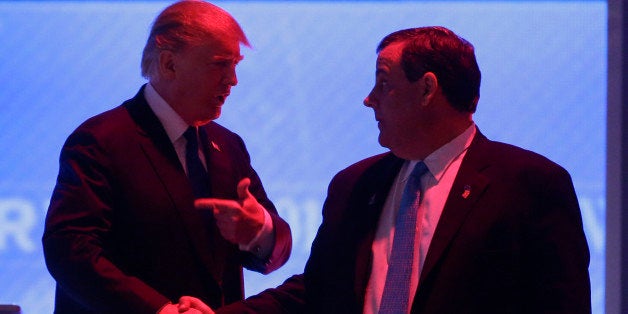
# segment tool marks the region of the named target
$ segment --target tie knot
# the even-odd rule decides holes
[[[426,165],[423,161],[421,161],[417,163],[410,174],[409,178],[412,179],[419,180],[428,170],[427,166]]]
[[[198,139],[197,130],[195,127],[191,126],[184,132],[183,136],[185,137],[188,146],[189,148],[191,144],[193,148],[198,146]]]
[[[421,177],[429,170],[426,165],[422,160],[416,164],[408,177],[406,182],[405,189],[414,192],[418,191],[422,191]]]

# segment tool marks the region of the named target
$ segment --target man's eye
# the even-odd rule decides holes
[[[379,82],[381,83],[379,84],[381,89],[383,90],[387,90],[389,86],[387,81],[384,80]]]
[[[226,67],[230,65],[232,63],[228,61],[216,61],[211,64],[217,67]]]

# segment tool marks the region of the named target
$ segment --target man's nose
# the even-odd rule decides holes
[[[363,101],[363,105],[367,107],[371,107],[371,108],[375,105],[374,100],[374,98],[371,91],[365,98]]]
[[[234,67],[231,67],[226,70],[225,71],[223,78],[223,83],[228,85],[233,86],[237,85],[238,81],[237,76],[235,69],[235,65]]]

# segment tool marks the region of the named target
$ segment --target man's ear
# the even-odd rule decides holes
[[[426,72],[419,80],[420,80],[422,87],[421,98],[424,104],[429,104],[436,93],[439,87],[438,80],[434,73],[430,72]]]
[[[162,50],[159,54],[159,67],[160,77],[167,80],[174,79],[176,71],[175,70],[175,56],[173,52],[169,50]]]

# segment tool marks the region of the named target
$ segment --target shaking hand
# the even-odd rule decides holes
[[[166,305],[159,310],[157,314],[214,314],[213,310],[199,299],[194,297],[188,296],[184,296],[179,299],[179,304],[174,304],[170,303]]]
[[[191,313],[210,314],[214,314],[214,311],[208,306],[199,299],[194,297],[188,296],[184,296],[179,299],[178,308],[178,313]]]

